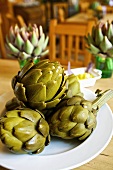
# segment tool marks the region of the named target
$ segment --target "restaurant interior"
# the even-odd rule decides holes
[[[107,20],[106,17],[109,17],[109,20],[112,19],[113,6],[112,5],[113,0],[102,0],[98,1],[92,0],[0,0],[0,58],[4,58],[15,59],[14,57],[8,57],[7,52],[7,50],[5,46],[6,42],[6,37],[9,33],[10,28],[15,25],[17,24],[20,26],[31,24],[35,24],[38,26],[42,26],[43,30],[46,35],[49,35],[49,42],[48,44],[49,54],[45,56],[45,58],[49,58],[52,60],[59,60],[59,56],[61,56],[60,48],[62,52],[62,47],[58,39],[58,34],[56,37],[56,41],[54,44],[53,41],[52,36],[57,33],[53,32],[53,28],[55,31],[53,24],[51,27],[52,21],[52,20],[56,20],[58,25],[59,24],[69,24],[70,27],[69,32],[71,32],[72,26],[73,25],[77,26],[82,28],[82,25],[86,26],[87,30],[84,31],[77,29],[74,34],[81,34],[81,32],[84,32],[84,35],[79,35],[79,37],[81,36],[79,44],[75,51],[76,54],[70,54],[69,58],[63,59],[66,61],[61,61],[62,59],[60,61],[63,65],[67,65],[67,62],[70,60],[72,67],[78,67],[85,66],[90,62],[88,61],[93,60],[91,54],[86,50],[85,46],[86,48],[85,42],[82,42],[84,38],[83,37],[88,34],[91,30],[93,25],[94,25],[102,19]],[[85,58],[86,54],[88,59],[84,59],[82,63],[77,63],[78,57],[79,56],[79,58]],[[71,51],[64,54],[64,55],[68,56]],[[65,40],[63,43],[68,43],[66,39]],[[106,16],[109,15],[110,13],[110,16]],[[73,56],[75,55],[76,57]],[[78,53],[79,50],[79,54]]]
[[[70,128],[72,125],[67,125],[69,121],[68,118],[70,113],[71,121],[74,114],[75,116],[74,121],[70,124],[80,124],[80,131],[75,129],[72,135],[77,132],[79,137],[86,134],[88,138],[89,132],[93,132],[91,129],[86,133],[87,128],[92,128],[93,117],[97,118],[97,126],[95,127],[92,136],[80,143],[79,147],[75,147],[76,141],[68,143],[61,139],[53,140],[54,144],[50,145],[49,150],[37,158],[30,155],[25,156],[10,154],[0,141],[0,170],[7,170],[12,169],[17,170],[21,170],[25,169],[30,170],[59,170],[63,169],[67,170],[71,169],[76,170],[113,170],[113,83],[113,4],[113,0],[0,0],[0,138],[3,137],[1,130],[1,119],[1,114],[7,106],[16,106],[25,103],[26,105],[20,105],[25,108],[31,102],[31,109],[34,106],[41,107],[45,114],[50,109],[54,109],[63,100],[70,98],[70,101],[67,101],[60,105],[61,111],[64,104],[73,107],[80,105],[80,115],[82,113],[80,118],[76,116],[75,112],[69,113],[72,109],[67,112],[63,111],[61,115],[55,116],[55,118],[61,119],[65,118],[66,124],[62,124],[60,135],[67,133],[66,127]],[[71,99],[74,95],[80,95],[92,102],[97,97],[101,97],[103,93],[102,92],[111,91],[112,95],[110,94],[105,97],[105,105],[100,108],[98,104],[102,103],[97,102],[98,106],[92,109],[92,105],[85,103],[85,99],[83,102],[72,100]],[[81,110],[81,106],[85,109],[89,108],[87,119],[85,117],[83,112]],[[12,145],[6,144],[13,151],[12,138],[8,141]],[[12,122],[8,124],[4,134],[9,127],[13,127]],[[46,133],[48,130],[42,130],[41,135]],[[14,101],[15,94],[19,100]],[[82,135],[81,130],[86,128],[84,133]],[[43,129],[43,119],[40,128]],[[34,126],[39,130],[39,124]],[[35,149],[34,144],[31,139],[31,144]],[[2,141],[7,143],[8,140],[3,139]],[[71,74],[73,79],[68,79]],[[60,120],[56,120],[55,125]],[[23,102],[15,103],[20,100]],[[15,115],[21,115],[20,112]],[[35,116],[29,119],[35,119]],[[80,78],[76,76],[80,74]],[[74,122],[76,118],[78,122]],[[74,106],[71,106],[71,101]],[[11,128],[11,133],[14,133]],[[43,146],[38,151],[42,150]],[[27,149],[23,148],[25,152]],[[40,59],[42,63],[39,63]],[[9,105],[13,103],[15,105]],[[95,110],[100,112],[94,112]],[[94,114],[92,117],[92,111]],[[25,118],[27,120],[29,116]]]

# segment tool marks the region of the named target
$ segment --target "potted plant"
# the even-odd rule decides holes
[[[102,70],[102,76],[103,78],[110,77],[112,76],[113,68],[113,22],[108,21],[104,23],[100,22],[94,26],[93,25],[92,31],[90,34],[89,32],[87,36],[85,36],[85,40],[87,44],[87,47],[86,47],[89,51],[95,58],[95,67],[98,69]]]
[[[8,55],[12,58],[14,58],[18,59],[20,65],[20,69],[21,68],[25,65],[28,60],[32,58],[33,62],[36,63],[40,60],[40,57],[45,55],[48,53],[48,49],[46,48],[48,43],[49,38],[47,35],[47,38],[43,32],[42,26],[39,27],[35,24],[31,25],[30,23],[28,26],[19,27],[18,25],[12,26],[11,27],[9,31],[9,35],[7,36],[6,37],[6,46]]]

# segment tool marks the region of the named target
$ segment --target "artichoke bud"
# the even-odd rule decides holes
[[[88,47],[86,47],[91,54],[96,55],[100,53],[101,54],[109,54],[106,52],[110,49],[112,49],[113,43],[113,23],[112,21],[110,22],[108,21],[104,23],[101,22],[96,25],[92,27],[92,31],[90,35],[90,32],[86,37],[85,35],[85,39],[87,46]],[[111,55],[106,56],[108,55],[105,56],[107,57],[111,57]],[[112,51],[111,52],[112,54]]]
[[[89,101],[85,99],[81,96],[73,96],[72,98],[68,99],[61,100],[61,101],[57,106],[57,108],[52,111],[48,118],[48,122],[50,127],[50,133],[52,136],[56,136],[65,139],[70,139],[77,138],[80,140],[84,140],[90,135],[97,125],[96,114],[103,105],[104,104],[113,97],[113,90],[107,90],[102,93],[101,92],[101,91],[96,90],[97,98],[93,101]]]
[[[25,153],[29,154],[33,154],[42,152],[46,145],[48,145],[50,141],[49,128],[49,126],[47,122],[39,111],[35,111],[28,108],[22,108],[20,109],[13,110],[9,111],[6,111],[5,116],[1,117],[0,122],[0,134],[1,140],[6,147],[12,152],[18,154]]]
[[[24,102],[24,104],[34,109],[43,110],[50,107],[51,108],[56,106],[61,100],[65,95],[66,91],[66,85],[67,77],[64,73],[64,68],[61,66],[59,62],[51,62],[48,60],[43,60],[35,64],[31,61],[28,61],[28,62],[22,69],[12,80],[12,85],[14,92],[14,93],[19,100],[23,102]]]
[[[17,58],[21,59],[17,54],[21,52],[25,53],[30,55],[30,58],[39,57],[40,57],[48,53],[48,49],[47,51],[46,49],[48,42],[48,35],[46,38],[45,35],[41,26],[39,27],[39,31],[36,24],[32,25],[29,24],[28,26],[24,26],[20,28],[16,24],[14,28],[12,27],[11,27],[9,32],[9,36],[6,36],[6,43],[9,47],[9,51],[8,51],[10,54],[10,51],[13,52],[13,56]],[[29,56],[28,57],[29,59]]]
[[[78,94],[81,95],[79,94],[84,95],[81,93],[80,84],[75,75],[73,74],[72,74],[68,76],[66,84],[67,85],[67,89],[65,99],[68,98],[70,98]]]

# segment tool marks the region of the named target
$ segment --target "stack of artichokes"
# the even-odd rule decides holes
[[[81,91],[79,82],[73,74],[68,76],[65,74],[65,70],[59,62],[51,62],[48,60],[43,60],[36,64],[35,65],[31,59],[22,69],[17,75],[13,77],[12,82],[12,88],[16,97],[6,103],[6,110],[5,115],[1,117],[0,122],[0,134],[1,140],[6,146],[9,150],[15,153],[26,153],[30,154],[39,153],[50,143],[50,135],[59,137],[65,139],[70,139],[77,138],[80,140],[84,140],[91,134],[93,130],[96,126],[96,114],[98,111],[98,106],[101,106],[104,97],[104,103],[113,96],[113,91],[109,90],[107,92],[100,94],[99,92],[99,98],[93,102],[88,101],[84,99]]]

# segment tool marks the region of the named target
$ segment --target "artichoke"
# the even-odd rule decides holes
[[[48,145],[50,141],[49,128],[49,126],[43,115],[39,111],[35,111],[28,108],[23,108],[15,110],[8,111],[7,110],[5,114],[0,120],[0,136],[1,140],[11,152],[19,154],[23,153],[33,154],[42,152],[46,145]]]
[[[35,59],[48,53],[48,50],[46,49],[48,42],[49,39],[48,36],[46,38],[45,35],[43,32],[42,26],[41,26],[38,28],[36,24],[33,25],[29,24],[28,26],[24,26],[20,28],[16,24],[15,26],[10,28],[9,34],[6,38],[6,45],[8,52],[8,54],[12,57],[18,58],[19,60],[23,60],[31,58],[35,58]]]
[[[83,93],[81,91],[80,84],[77,78],[74,74],[70,74],[69,76],[68,74],[67,81],[67,85],[66,96],[63,97],[66,99],[70,98],[76,95],[83,96]]]
[[[98,53],[98,57],[100,54],[100,56],[113,58],[113,22],[111,21],[112,22],[107,21],[106,23],[101,23],[101,22],[97,24],[94,26],[93,26],[91,34],[89,32],[87,36],[85,36],[85,40],[88,46],[87,47],[87,48],[91,54],[92,53],[95,57]]]
[[[51,62],[48,60],[41,60],[39,63],[35,64],[31,61],[30,61],[23,67],[21,71],[19,71],[18,75],[14,76],[12,80],[12,87],[14,91],[14,93],[18,100],[21,101],[28,107],[42,111],[42,110],[52,108],[56,106],[66,94],[65,93],[66,89],[67,89],[66,85],[66,81],[67,77],[64,72],[64,68],[61,66],[59,62]]]
[[[99,109],[106,101],[113,97],[113,90],[107,90],[101,94],[98,91],[98,95],[97,99],[92,102],[84,99],[82,96],[73,96],[72,98],[63,100],[58,104],[56,109],[54,110],[53,111],[47,120],[50,127],[50,133],[52,136],[56,136],[65,139],[70,139],[77,138],[80,140],[85,140],[92,132],[96,126],[97,123],[96,116]]]

